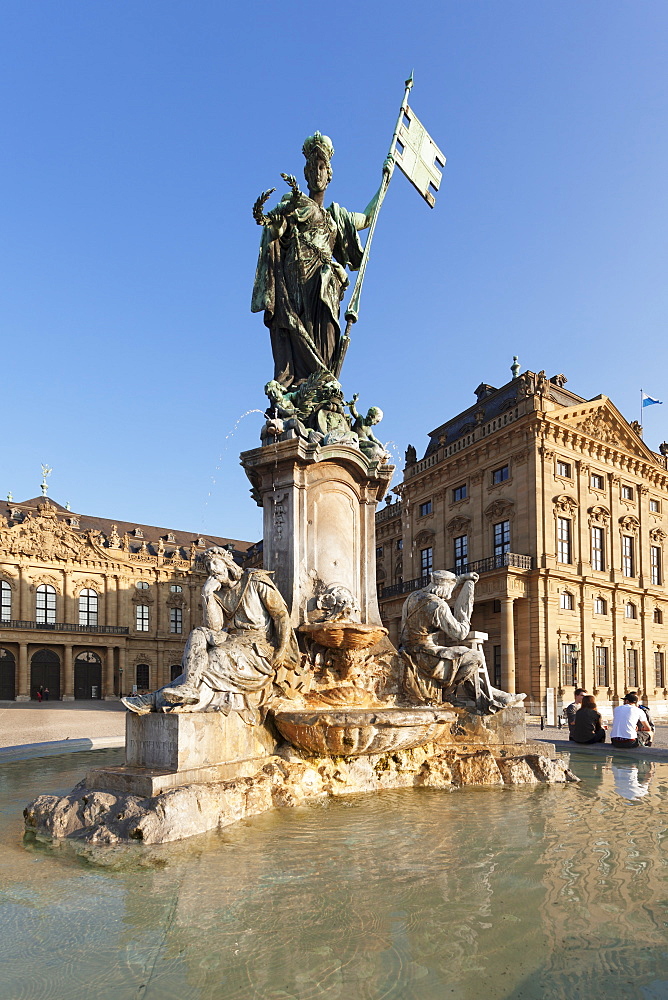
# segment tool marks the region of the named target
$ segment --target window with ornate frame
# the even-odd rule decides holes
[[[79,597],[79,624],[85,626],[97,626],[98,622],[98,593],[93,589],[86,588],[81,590]]]
[[[425,576],[432,572],[433,568],[433,547],[427,547],[420,550],[420,562],[421,576]]]
[[[604,528],[597,526],[591,526],[591,565],[593,570],[598,571],[605,571],[605,543]]]
[[[183,626],[183,614],[181,608],[170,608],[170,633],[175,634],[181,634]]]
[[[594,614],[607,615],[607,604],[604,598],[599,596],[594,599]]]
[[[622,545],[622,572],[624,576],[629,577],[635,576],[634,541],[633,536],[623,534],[621,539]]]
[[[577,646],[572,643],[562,643],[561,674],[561,682],[562,686],[577,686]]]
[[[661,609],[655,608],[653,612],[653,622],[656,624],[663,624],[663,613]]]
[[[629,500],[634,500],[634,487],[627,485],[622,485],[621,492],[622,499]]]
[[[654,658],[655,682],[655,687],[662,690],[665,686],[664,655],[663,651],[654,651]]]
[[[601,491],[605,489],[605,484],[603,475],[598,474],[592,474],[590,480],[590,488]]]
[[[454,554],[455,572],[459,573],[463,572],[468,562],[468,535],[465,534],[454,538]]]
[[[453,488],[452,493],[452,501],[455,502],[461,501],[467,497],[467,484],[465,483]]]
[[[510,551],[510,520],[504,520],[493,525],[494,557],[501,557]]]
[[[596,646],[595,651],[596,685],[599,687],[607,688],[609,686],[608,675],[608,648],[604,646]]]
[[[135,681],[138,690],[148,690],[150,681],[150,672],[148,664],[137,664],[135,670]]]
[[[656,499],[649,499],[649,508],[650,512],[659,513],[660,511],[660,501]]]
[[[35,619],[37,623],[44,624],[55,624],[56,620],[56,592],[54,586],[43,584],[37,587],[35,606]]]
[[[571,519],[558,516],[557,523],[557,559],[560,563],[571,564]]]
[[[433,509],[432,500],[429,500],[424,502],[419,505],[419,516],[422,517],[431,514]]]
[[[12,618],[12,589],[8,582],[4,581],[0,581],[0,621],[10,621]]]
[[[572,479],[572,468],[571,464],[567,462],[562,460],[558,460],[556,464],[556,475],[560,477],[565,478]]]
[[[628,602],[625,606],[625,619],[637,619],[637,611],[636,606],[632,602]]]
[[[149,631],[149,607],[146,605],[136,605],[136,631],[147,632]]]
[[[626,684],[629,689],[637,687],[637,665],[638,661],[637,650],[629,646],[626,650]]]
[[[492,471],[492,485],[496,485],[509,479],[509,465],[505,465]]]
[[[661,565],[661,547],[653,544],[650,548],[650,576],[652,585],[661,585],[662,580]]]
[[[568,591],[563,590],[560,595],[560,605],[561,609],[566,610],[574,610],[574,598],[573,594]]]

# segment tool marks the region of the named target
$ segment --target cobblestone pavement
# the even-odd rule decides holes
[[[85,701],[63,702],[0,702],[0,747],[4,747],[69,739],[112,737],[123,737],[125,732],[125,709],[119,702],[103,701]]]
[[[606,742],[602,744],[582,745],[569,741],[567,727],[546,727],[541,731],[539,724],[527,724],[527,738],[533,740],[542,740],[554,744],[558,750],[576,750],[610,755],[619,753],[628,754],[637,754],[639,750],[630,748],[616,748],[609,743],[610,724],[606,736]],[[668,724],[662,723],[657,723],[652,739],[653,747],[642,747],[642,754],[668,760]]]

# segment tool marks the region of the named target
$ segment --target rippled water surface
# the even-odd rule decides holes
[[[175,845],[102,849],[87,853],[23,840],[21,809],[39,791],[68,791],[92,764],[119,763],[123,751],[100,751],[0,766],[0,997],[4,1000],[135,1000],[339,1000],[414,1000],[530,998],[665,1000],[668,996],[668,907],[665,884],[668,807],[668,764],[653,765],[631,756],[605,760],[572,753],[571,765],[583,779],[581,785],[435,791],[407,790],[347,798],[264,815],[219,832]]]

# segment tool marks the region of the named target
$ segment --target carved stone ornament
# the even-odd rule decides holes
[[[513,465],[520,465],[524,464],[527,460],[529,455],[529,448],[523,448],[512,454],[511,458]]]
[[[166,601],[167,606],[171,608],[184,608],[186,604],[183,594],[175,593],[170,593]]]
[[[36,558],[49,563],[55,560],[66,561],[81,561],[88,543],[57,518],[55,511],[51,506],[41,505],[37,514],[27,514],[22,522],[13,526],[0,529],[0,550],[12,556],[22,556],[28,558]]]
[[[576,499],[566,494],[561,494],[554,498],[553,502],[555,509],[555,513],[562,513],[571,516],[575,514],[578,508],[578,504]]]
[[[0,582],[7,583],[11,590],[17,590],[18,582],[15,578],[14,580],[4,569],[1,575],[0,573]]]
[[[551,449],[545,446],[541,446],[541,453],[543,457],[546,462],[550,462],[554,460],[555,456],[555,452]]]
[[[620,526],[623,531],[628,532],[637,533],[640,525],[638,519],[632,515],[625,515],[619,519]]]
[[[587,417],[582,421],[575,424],[575,429],[589,436],[597,439],[607,444],[615,444],[619,443],[619,428],[613,424],[611,418],[606,418],[602,413],[598,412]]]
[[[458,516],[451,519],[446,526],[449,534],[454,535],[467,534],[471,526],[471,519],[459,516]]]
[[[481,469],[471,473],[470,478],[472,485],[479,485],[482,481],[484,477],[484,473]]]
[[[605,506],[598,504],[588,508],[590,526],[591,525],[606,525],[610,518],[610,511]]]
[[[667,536],[665,531],[660,528],[654,528],[649,531],[651,541],[661,543],[665,540]]]
[[[33,576],[29,588],[31,592],[35,592],[40,585],[52,586],[58,594],[62,594],[62,580],[55,575],[44,573]]]
[[[99,594],[103,592],[104,588],[103,582],[99,580],[94,580],[90,578],[82,580],[78,580],[74,582],[74,593],[76,597],[83,589],[90,589],[95,591]]]
[[[149,591],[144,590],[140,591],[135,591],[132,598],[132,603],[136,605],[150,605],[154,603],[154,598],[150,595]]]
[[[423,529],[416,535],[414,540],[416,545],[421,547],[427,545],[432,542],[435,536],[434,531],[427,529]]]
[[[499,499],[492,502],[485,510],[485,516],[490,521],[497,521],[500,519],[511,519],[514,517],[515,509],[513,502],[505,499]]]

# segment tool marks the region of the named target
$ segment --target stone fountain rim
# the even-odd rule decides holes
[[[338,709],[329,707],[274,711],[274,716],[278,721],[285,719],[293,724],[311,726],[322,725],[340,727],[378,726],[399,728],[455,722],[459,717],[456,711],[451,708],[414,707],[389,706],[385,708],[342,708]]]

